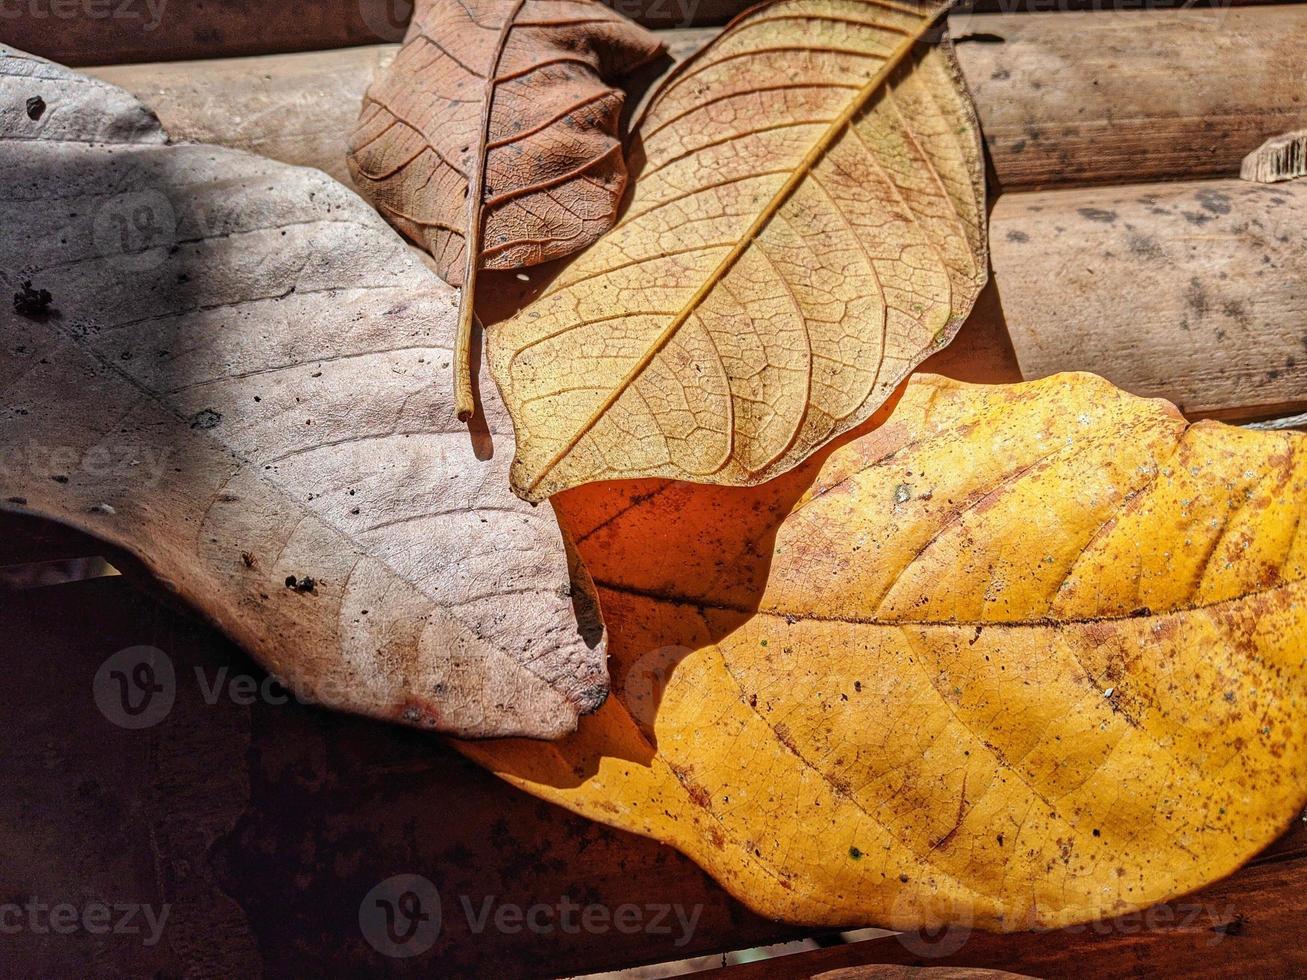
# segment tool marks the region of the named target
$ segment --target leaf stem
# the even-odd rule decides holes
[[[453,360],[455,409],[458,420],[465,423],[476,413],[471,381],[471,341],[475,318],[474,310],[477,274],[480,266],[484,225],[485,178],[492,111],[500,63],[516,18],[524,5],[525,0],[517,0],[501,24],[493,58],[485,78],[476,156],[468,180],[467,228],[465,238],[465,270],[459,308],[459,316]]]
[[[478,263],[473,262],[467,270],[460,297],[459,312],[453,359],[454,398],[456,415],[460,422],[468,422],[475,415],[475,402],[471,378],[471,344],[473,331],[476,320],[474,309],[475,282]]]

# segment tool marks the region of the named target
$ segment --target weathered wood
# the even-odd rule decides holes
[[[400,41],[410,16],[414,0],[300,0],[272,3],[261,0],[11,0],[0,8],[0,41],[71,66],[238,56],[314,50]],[[602,0],[611,7],[652,27],[663,28],[724,23],[755,0]],[[971,9],[995,11],[1103,11],[1104,0],[976,0]],[[1208,6],[1220,10],[1268,0],[1149,0],[1147,8]],[[1117,7],[1132,11],[1146,5],[1139,0],[1119,0]]]
[[[264,0],[11,0],[0,8],[0,40],[17,48],[71,66],[243,56],[398,42],[403,36],[413,9],[413,0],[296,0],[287,3]],[[751,0],[604,0],[609,6],[649,26],[661,28],[722,23],[749,5]]]
[[[1243,158],[1268,137],[1307,126],[1307,65],[1301,46],[1307,34],[1307,4],[1231,9],[1143,10],[953,17],[950,28],[956,36],[976,31],[1003,39],[1003,43],[960,43],[957,51],[975,98],[999,184],[1005,190],[1045,186],[1141,182],[1180,178],[1236,176]]]
[[[953,932],[945,933],[933,956],[922,954],[920,944],[897,936],[817,950],[788,957],[716,971],[702,975],[729,980],[818,976],[832,970],[876,963],[999,969],[1041,977],[1122,977],[1177,978],[1282,977],[1303,976],[1307,963],[1307,825],[1300,821],[1272,849],[1236,874],[1197,893],[1147,911],[1091,925],[1046,932],[1005,935]],[[961,942],[960,950],[947,951],[954,942]]]
[[[343,183],[353,186],[345,162],[347,141],[359,117],[363,94],[376,70],[388,64],[398,50],[398,45],[371,45],[328,51],[183,62],[161,62],[85,69],[87,73],[129,90],[157,113],[164,128],[175,141],[208,142],[233,147],[291,164],[317,167]]]
[[[1240,175],[1242,179],[1266,183],[1273,183],[1307,176],[1307,128],[1271,138],[1245,157],[1241,166]]]
[[[1270,136],[1307,126],[1307,66],[1298,49],[1307,31],[1307,3],[1276,7],[1053,14],[955,14],[951,20],[960,62],[975,96],[997,182],[1002,189],[1238,175],[1242,158]],[[344,147],[374,68],[393,54],[394,46],[373,47],[256,58],[92,68],[91,73],[127,88],[156,110],[174,136],[241,147],[293,163],[311,162],[342,178]],[[714,30],[690,29],[664,32],[673,57],[684,58],[713,36]],[[640,76],[646,88],[658,75],[656,70]]]
[[[685,858],[648,840],[604,828],[513,790],[424,734],[319,710],[245,688],[266,675],[207,626],[149,600],[122,579],[104,579],[6,596],[0,607],[0,666],[7,680],[0,701],[0,770],[6,790],[0,797],[0,887],[22,901],[140,903],[169,911],[160,942],[148,947],[140,934],[5,935],[6,975],[414,975],[517,977],[582,973],[780,941],[801,932],[748,914]],[[773,960],[737,975],[800,976],[872,962],[989,967],[1034,975],[1283,976],[1307,966],[1307,826],[1299,820],[1288,834],[1233,877],[1167,907],[1104,925],[1008,936],[969,934],[960,952],[938,959],[919,956],[894,937]],[[472,929],[460,897],[473,903],[536,905],[571,901],[613,909],[625,903],[703,907],[691,940],[645,932]],[[369,946],[359,926],[359,905],[372,886],[400,872],[424,875],[440,890],[441,933],[429,951],[410,960],[386,959]],[[165,652],[173,669],[175,700],[166,718],[135,732],[112,724],[95,705],[96,673],[110,655],[143,644]]]
[[[160,943],[147,947],[139,935],[5,933],[2,953],[4,976],[526,976],[582,973],[793,938],[799,930],[760,919],[731,899],[692,863],[667,847],[586,821],[519,792],[462,758],[433,736],[280,700],[281,691],[259,687],[267,675],[215,631],[142,595],[120,577],[4,595],[0,602],[0,724],[6,735],[0,742],[0,901],[144,903],[170,910]],[[359,925],[360,904],[373,886],[400,872],[424,875],[439,888],[442,919],[440,935],[429,951],[410,960],[390,959],[370,947]],[[669,931],[589,929],[497,929],[492,918],[479,934],[464,910],[463,895],[478,914],[484,903],[557,906],[565,897],[582,906],[663,905],[701,910],[689,942],[671,913]],[[152,727],[130,731],[111,722],[96,706],[96,673],[110,655],[142,644],[164,651],[173,670],[172,709]]]
[[[1092,370],[1135,394],[1169,398],[1189,416],[1245,420],[1298,413],[1307,408],[1307,218],[1307,181],[1268,185],[1229,180],[1004,195],[992,208],[990,236],[993,272],[999,303],[1023,377],[1032,378],[1070,369]]]

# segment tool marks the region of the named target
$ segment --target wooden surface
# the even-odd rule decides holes
[[[1,975],[198,975],[546,976],[608,969],[781,941],[800,931],[750,915],[685,858],[658,844],[592,824],[510,789],[430,737],[289,702],[205,700],[214,684],[263,672],[230,644],[159,592],[118,577],[0,594],[0,664],[3,668],[0,822],[0,901],[145,903],[170,909],[161,943],[148,947],[136,935],[4,935]],[[1192,178],[1231,175],[1266,135],[1307,125],[1307,79],[1298,47],[1307,32],[1307,5],[1207,10],[953,16],[962,64],[975,91],[1000,188],[1186,178],[1185,184],[1004,194],[993,209],[994,278],[956,342],[926,366],[965,380],[994,381],[1070,368],[1098,370],[1129,389],[1176,398],[1191,412],[1238,419],[1307,408],[1307,336],[1305,183],[1272,198]],[[0,40],[73,64],[192,58],[366,44],[346,51],[97,69],[153,104],[176,137],[225,143],[344,177],[342,148],[366,83],[400,37],[403,0],[171,0],[153,31],[128,18],[4,18]],[[1307,833],[1301,823],[1248,868],[1159,914],[1096,927],[1003,937],[974,933],[951,956],[933,957],[897,938],[840,946],[726,971],[743,976],[806,976],[876,963],[994,967],[1035,976],[1274,977],[1307,973]],[[459,900],[556,904],[564,894],[578,903],[702,906],[694,937],[680,947],[664,934],[473,932]],[[424,875],[439,887],[444,922],[434,948],[411,960],[384,958],[366,943],[358,909],[372,886],[401,871]],[[116,727],[95,706],[95,673],[114,652],[144,644],[164,650],[176,670],[176,702],[163,722],[139,732]],[[0,514],[0,566],[105,553],[101,546],[38,521]],[[733,0],[701,0],[694,11],[711,22],[744,5]],[[669,0],[656,24],[681,24],[684,0]],[[704,31],[671,34],[680,53],[702,42]]]
[[[154,601],[118,577],[0,595],[0,660],[6,680],[0,700],[0,766],[6,789],[0,796],[0,903],[30,895],[45,903],[132,902],[171,907],[161,943],[147,948],[138,936],[5,934],[0,975],[27,976],[531,976],[585,972],[790,938],[797,930],[756,918],[731,899],[687,859],[652,841],[609,830],[513,790],[429,736],[297,704],[237,703],[227,686],[211,705],[205,693],[239,676],[265,677],[254,663],[205,625]],[[474,905],[557,903],[566,895],[579,904],[703,907],[692,940],[678,947],[679,926],[669,935],[473,931],[461,904],[463,895]],[[428,877],[439,889],[443,919],[439,939],[429,952],[411,960],[387,959],[368,945],[359,927],[359,906],[371,887],[406,871]],[[98,711],[93,696],[96,671],[111,654],[140,644],[162,649],[174,667],[176,700],[166,719],[138,732],[118,728]],[[29,534],[24,520],[0,518],[0,536]]]
[[[70,66],[224,57],[322,49],[401,41],[412,12],[414,0],[12,0],[0,8],[0,41]],[[650,26],[662,28],[721,23],[751,4],[746,0],[604,0],[611,7]]]
[[[7,901],[140,903],[168,913],[158,944],[146,946],[141,935],[5,934],[2,973],[7,976],[491,976],[504,978],[570,975],[790,940],[802,931],[752,916],[686,859],[659,844],[596,825],[511,789],[424,734],[331,713],[291,701],[242,703],[239,677],[263,681],[261,670],[211,629],[117,577],[0,594],[0,667],[3,671],[0,818],[0,894]],[[1298,820],[1288,834],[1235,876],[1153,912],[1093,927],[1006,936],[946,932],[943,941],[965,940],[952,956],[924,956],[917,936],[837,946],[725,971],[725,975],[799,977],[869,963],[992,967],[1035,976],[1276,977],[1307,971],[1307,826]],[[578,904],[701,907],[693,937],[593,932],[474,931],[462,906],[465,895],[474,907],[557,903],[565,895]],[[438,888],[442,918],[440,936],[428,951],[411,959],[387,959],[368,944],[359,925],[359,905],[376,884],[400,872],[423,875]],[[95,706],[96,674],[108,656],[141,644],[163,650],[174,669],[175,700],[165,719],[133,732],[111,723]],[[0,542],[59,540],[61,554],[95,545],[24,518],[0,515]]]
[[[1307,61],[1301,57],[1301,39],[1307,36],[1307,3],[1275,7],[1132,11],[1115,13],[952,15],[959,61],[977,102],[995,180],[995,190],[1238,175],[1242,158],[1270,136],[1307,126]],[[235,146],[288,162],[315,165],[347,183],[344,150],[374,68],[394,55],[395,46],[365,48],[202,62],[161,63],[93,68],[91,73],[126,88],[154,108],[175,138]],[[672,30],[663,34],[674,57],[685,58],[714,35],[713,29]],[[636,82],[648,88],[659,72],[644,72]],[[1210,70],[1215,57],[1225,66],[1220,74]]]
[[[11,0],[0,9],[0,40],[26,51],[74,66],[221,57],[311,50],[400,41],[412,11],[411,0],[132,0]],[[604,0],[609,6],[648,25],[660,28],[722,23],[752,4],[752,0]],[[975,10],[1100,11],[1110,6],[1101,0],[976,0],[963,6]],[[1149,7],[1209,7],[1220,10],[1266,0],[1150,0]],[[1131,11],[1143,6],[1138,0],[1121,0],[1120,6]]]
[[[1307,126],[1307,64],[1301,49],[1307,34],[1307,4],[1269,7],[1118,11],[954,16],[950,28],[956,37],[975,32],[1004,39],[1002,43],[959,43],[958,56],[974,95],[999,186],[1005,191],[1035,187],[1128,183],[1238,175],[1243,157],[1270,136]]]
[[[1271,185],[1228,180],[1128,186],[1003,195],[992,208],[990,236],[993,273],[1005,323],[1023,376],[1029,378],[1074,368],[1095,371],[1134,394],[1168,398],[1190,416],[1243,420],[1301,412],[1307,404],[1307,204],[1307,180]]]
[[[1236,976],[1264,980],[1307,976],[1307,824],[1300,819],[1283,838],[1234,876],[1187,897],[1133,915],[1070,929],[1002,936],[958,931],[940,936],[891,937],[835,947],[711,972],[705,976],[727,980],[818,976],[836,970],[881,963],[934,967],[968,967],[998,969],[1051,979],[1091,977],[1184,978],[1222,980]],[[959,946],[945,955],[925,955],[923,942],[939,941],[933,952]]]

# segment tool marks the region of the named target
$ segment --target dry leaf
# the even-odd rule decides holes
[[[357,196],[320,173],[210,146],[170,145],[152,115],[125,92],[32,57],[6,52],[0,62],[0,96],[9,107],[38,94],[49,107],[38,119],[18,111],[0,116],[0,165],[10,189],[0,209],[0,264],[17,299],[0,314],[0,504],[65,521],[132,552],[302,696],[335,707],[467,735],[559,735],[602,700],[607,690],[603,644],[593,615],[579,633],[576,605],[584,615],[588,593],[572,595],[564,542],[551,512],[523,504],[507,488],[509,420],[493,391],[484,391],[485,421],[474,431],[452,423],[448,387],[434,380],[447,369],[455,326],[451,290]]]
[[[1021,385],[980,387],[919,374],[878,427],[771,483],[746,490],[668,483],[594,484],[556,500],[596,583],[611,638],[615,696],[573,736],[546,749],[523,741],[461,746],[465,752],[529,791],[609,824],[677,846],[760,914],[811,924],[913,927],[944,921],[1003,931],[1061,925],[1120,914],[1180,895],[1231,872],[1273,840],[1303,808],[1307,785],[1307,438],[1184,421],[1167,403],[1134,398],[1089,375],[1062,375]]]
[[[755,484],[797,464],[818,446],[866,418],[924,356],[948,342],[972,306],[986,275],[982,156],[973,110],[948,47],[915,47],[947,4],[882,3],[871,0],[785,0],[756,7],[675,73],[654,98],[638,132],[645,158],[629,208],[615,229],[577,260],[528,311],[490,331],[491,366],[514,420],[517,437],[514,487],[530,500],[588,481],[633,476],[664,476],[727,484]]]
[[[461,302],[462,338],[470,335],[477,268],[510,269],[564,257],[592,243],[612,225],[626,186],[627,173],[618,129],[624,94],[609,82],[657,56],[663,47],[654,35],[593,0],[428,0],[417,5],[402,50],[366,93],[359,125],[351,141],[349,163],[356,185],[399,230],[431,252],[441,277],[453,285],[466,285]],[[455,364],[463,418],[472,411],[467,371]]]

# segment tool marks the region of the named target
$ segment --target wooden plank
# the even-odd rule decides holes
[[[0,890],[46,903],[138,903],[169,912],[160,942],[146,946],[143,935],[6,935],[5,963],[13,975],[236,975],[477,975],[511,977],[596,971],[781,941],[802,931],[751,916],[683,857],[653,842],[598,826],[513,790],[422,733],[329,713],[245,689],[266,675],[212,630],[137,593],[121,578],[22,593],[0,604],[0,666],[7,680],[0,702],[0,770],[7,792],[0,796]],[[835,947],[727,971],[727,976],[799,976],[868,963],[978,966],[1043,976],[1282,976],[1307,966],[1307,826],[1297,820],[1289,833],[1233,877],[1154,912],[1095,926],[1008,936],[965,934],[961,950],[935,959],[895,938]],[[473,929],[460,898],[466,896],[474,908],[559,903],[565,895],[578,905],[701,908],[691,941],[640,932]],[[359,905],[376,884],[398,873],[422,874],[439,888],[443,927],[431,950],[409,960],[389,960],[370,947],[359,924]],[[173,672],[173,705],[155,725],[137,730],[122,729],[96,707],[97,674],[110,656],[142,644],[164,651]]]
[[[1242,157],[1272,135],[1307,126],[1307,62],[1300,57],[1298,40],[1307,35],[1307,3],[1284,6],[1229,9],[1141,10],[1113,13],[953,15],[953,34],[1003,42],[964,41],[957,46],[959,60],[976,99],[998,187],[1006,189],[1238,175]],[[174,137],[241,147],[292,163],[312,163],[345,180],[344,146],[373,70],[393,57],[394,46],[254,58],[93,68],[89,72],[128,89],[153,107]],[[691,29],[664,32],[673,56],[684,58],[713,36],[713,30]],[[660,72],[644,72],[638,83],[647,89]],[[1211,70],[1217,54],[1222,70]]]
[[[392,61],[398,45],[372,45],[341,50],[180,62],[166,62],[90,68],[86,72],[129,90],[154,110],[173,140],[212,143],[241,149],[287,163],[315,167],[352,187],[345,161],[347,140],[357,122],[363,94],[377,69]]]
[[[1001,310],[1022,375],[1031,378],[1066,370],[1092,370],[1135,394],[1169,398],[1189,416],[1245,420],[1298,413],[1307,408],[1307,279],[1307,180],[1271,185],[1231,180],[1003,195],[991,213],[992,268]]]
[[[287,3],[264,0],[11,0],[0,7],[0,40],[19,49],[71,66],[243,56],[398,42],[402,39],[413,8],[413,0],[296,0]],[[750,3],[745,0],[605,0],[610,7],[657,28],[723,23]]]
[[[704,973],[723,980],[817,976],[828,971],[873,964],[1000,969],[1038,977],[1094,977],[1205,978],[1302,976],[1307,969],[1307,826],[1300,819],[1279,844],[1236,874],[1193,895],[1139,913],[1090,925],[1044,932],[998,935],[958,930],[943,935],[930,954],[924,952],[919,937],[888,937]]]
[[[950,26],[955,36],[973,33],[1004,40],[1000,43],[960,43],[957,52],[976,101],[997,180],[1002,190],[1104,183],[1134,183],[1181,178],[1237,176],[1243,157],[1271,136],[1307,126],[1307,63],[1302,56],[1302,39],[1307,36],[1307,4],[1230,9],[1143,10],[953,17]]]
[[[794,938],[800,930],[759,919],[737,904],[686,858],[651,841],[601,827],[521,793],[468,762],[431,735],[314,709],[258,690],[266,674],[214,631],[113,578],[5,595],[0,604],[0,725],[6,733],[0,744],[0,896],[7,901],[140,903],[169,910],[161,941],[147,946],[141,934],[5,934],[3,974],[15,976],[521,976],[582,973]],[[369,945],[360,925],[360,906],[372,887],[399,873],[420,874],[439,888],[441,934],[430,950],[409,960],[387,958]],[[564,928],[557,912],[538,929],[474,921],[489,899],[492,916],[503,906],[561,905],[564,899],[613,911],[624,905],[681,907],[688,918],[700,909],[688,942],[672,911],[670,932]],[[102,667],[109,657],[141,645],[166,653],[173,681],[158,669],[154,681],[175,693],[171,708],[150,727],[129,731],[98,709],[97,690],[116,718],[119,691]],[[132,654],[116,666],[132,675]]]
[[[414,6],[412,0],[300,0],[272,3],[261,0],[9,0],[0,7],[0,39],[16,47],[72,66],[239,56],[315,50],[400,41]],[[604,0],[609,6],[654,28],[720,24],[753,4],[751,0]],[[1104,0],[978,0],[971,9],[994,11],[1104,11]],[[1208,6],[1220,10],[1268,0],[1149,0],[1148,8]],[[1146,5],[1140,0],[1116,0],[1112,6],[1120,12],[1132,12]]]

